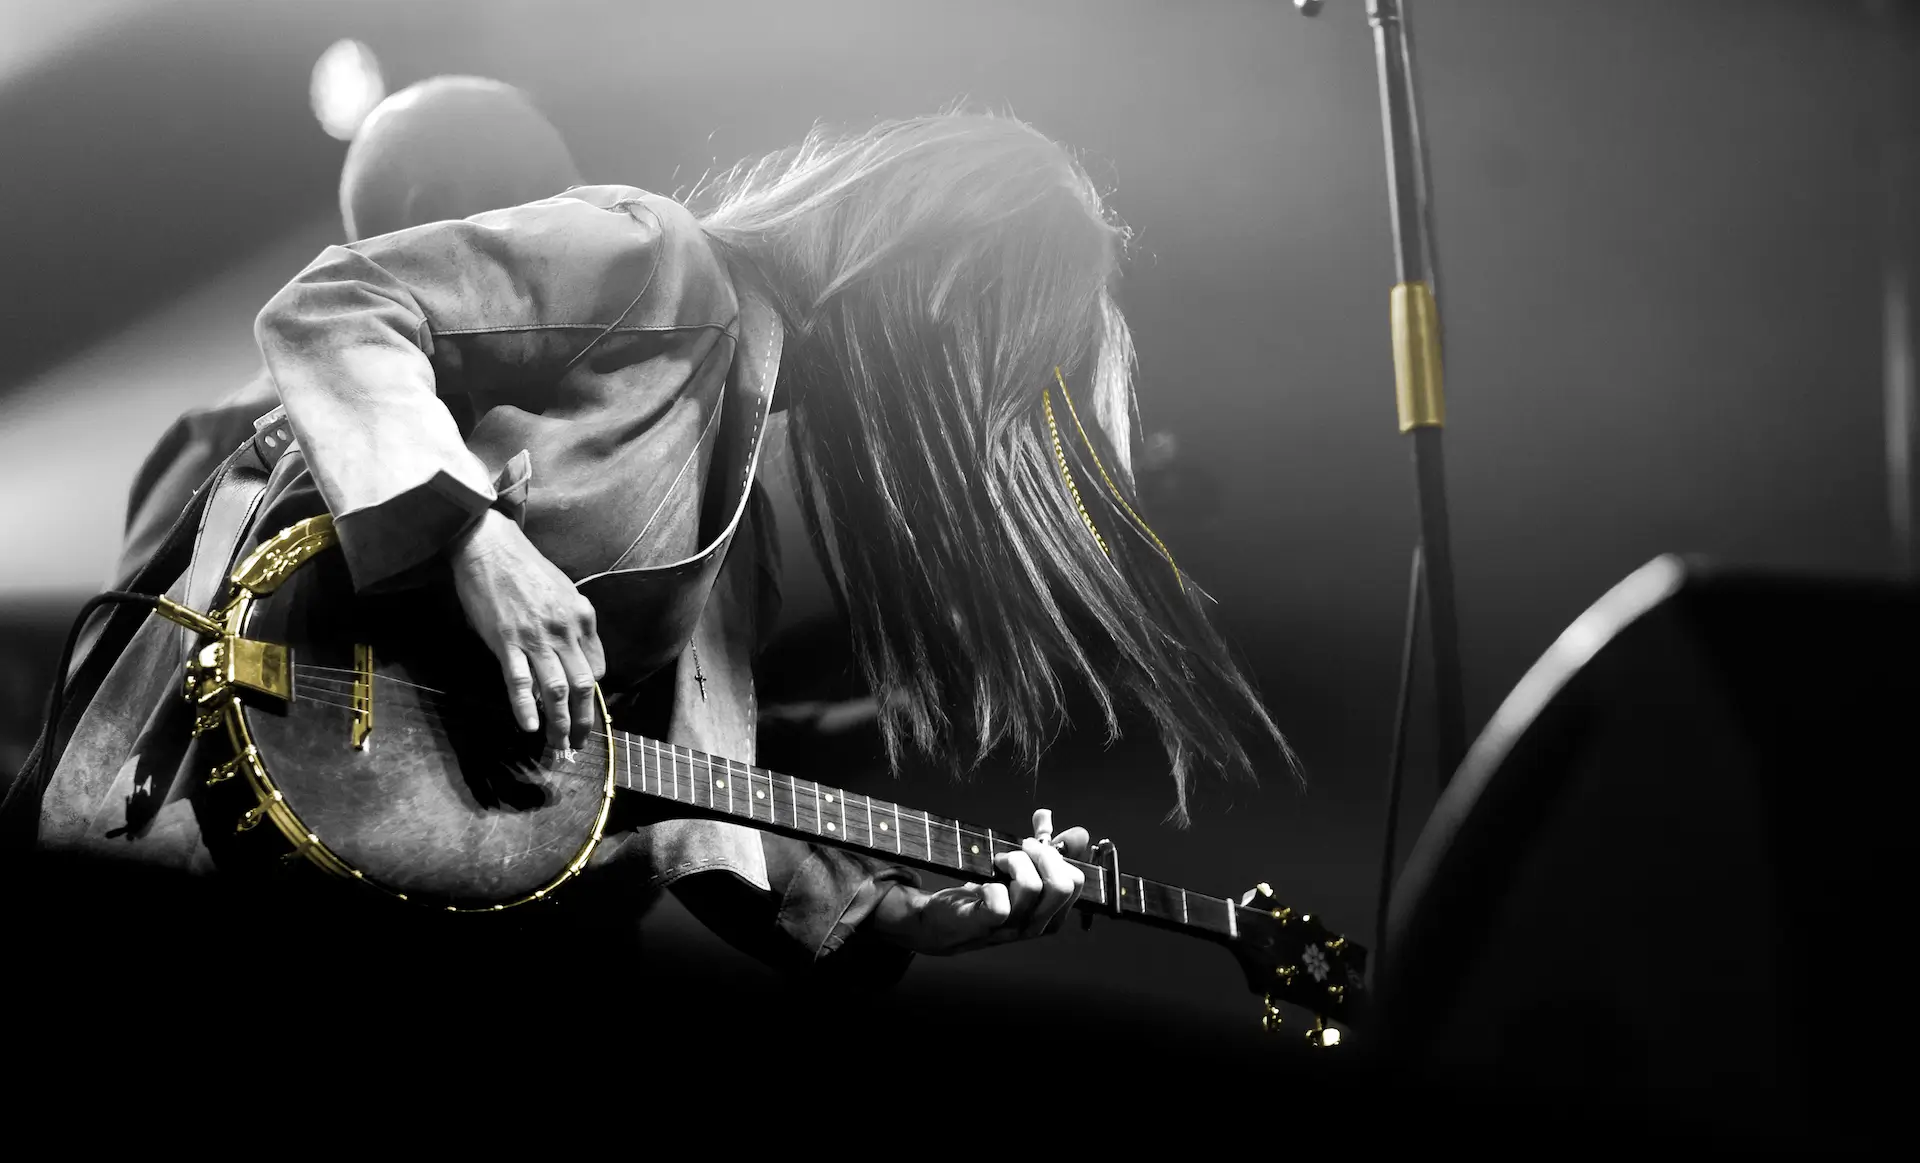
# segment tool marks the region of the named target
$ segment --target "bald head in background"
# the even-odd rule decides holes
[[[552,197],[582,181],[562,135],[525,92],[497,80],[447,75],[423,81],[392,94],[370,112],[347,149],[338,193],[345,241],[352,242],[432,222],[455,219]],[[122,585],[152,556],[197,489],[240,444],[254,436],[255,422],[279,405],[275,385],[263,369],[255,378],[210,406],[181,415],[152,451],[131,484],[122,552],[110,587]]]
[[[390,95],[367,116],[348,148],[339,191],[343,226],[349,239],[367,238],[435,221],[467,218],[479,213],[548,198],[582,182],[564,138],[521,89],[480,77],[446,76],[421,82]]]

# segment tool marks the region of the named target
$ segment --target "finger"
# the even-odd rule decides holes
[[[566,673],[569,691],[570,729],[570,746],[576,750],[585,749],[595,720],[594,707],[594,679],[585,656],[576,646],[557,654]]]
[[[1069,860],[1082,860],[1087,857],[1091,848],[1090,836],[1085,828],[1075,827],[1053,838],[1052,845]]]
[[[1042,808],[1036,810],[1033,814],[1033,835],[1043,843],[1048,841],[1052,838],[1053,824],[1052,815],[1050,809]]]
[[[606,676],[607,667],[604,649],[597,632],[597,618],[591,606],[583,597],[582,601],[586,611],[583,620],[583,625],[579,640],[582,652],[596,682],[603,680]]]
[[[565,671],[558,657],[549,650],[536,649],[528,652],[536,688],[546,720],[546,734],[549,745],[557,750],[566,747],[569,723],[568,701],[570,688]]]
[[[1030,854],[1023,849],[1001,853],[995,859],[995,865],[1006,878],[1005,886],[1009,899],[1008,926],[1017,931],[1024,929],[1028,919],[1044,890],[1044,883]],[[1027,844],[1037,843],[1028,839]]]
[[[520,728],[530,733],[539,730],[539,716],[534,694],[534,682],[526,656],[520,648],[510,643],[503,643],[498,650],[507,687],[511,710]]]
[[[970,883],[935,894],[932,900],[944,903],[949,924],[944,925],[938,953],[955,954],[1001,943],[1011,939],[1004,927],[1010,907],[1008,894],[1004,885],[997,883]]]
[[[976,901],[966,909],[968,919],[974,923],[974,934],[969,940],[987,940],[1003,939],[1012,914],[1012,899],[1007,886],[997,882],[990,882],[979,886]]]
[[[1039,936],[1051,931],[1063,917],[1078,894],[1083,877],[1079,870],[1068,863],[1063,856],[1050,845],[1038,839],[1029,839],[1023,843],[1023,851],[1029,856],[1042,883],[1041,892],[1033,910],[1025,919],[1022,932],[1026,936]]]

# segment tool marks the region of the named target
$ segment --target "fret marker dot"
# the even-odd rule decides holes
[[[835,798],[831,795],[825,795],[825,803],[833,803]]]
[[[889,830],[889,825],[883,821],[879,826],[880,830],[884,832]]]
[[[715,787],[724,789],[726,785],[724,780],[715,780]]]
[[[757,799],[765,799],[765,792],[756,791],[755,795]]]
[[[976,844],[971,846],[970,850],[972,854],[978,854],[980,850],[979,846]]]
[[[1120,890],[1120,895],[1124,897],[1127,895],[1127,889],[1123,887]]]
[[[826,829],[831,832],[836,830],[835,824],[829,821],[826,825]]]

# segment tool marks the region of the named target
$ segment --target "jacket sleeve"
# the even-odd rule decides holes
[[[657,265],[661,227],[633,189],[600,187],[460,221],[440,222],[326,250],[267,304],[256,320],[255,337],[318,488],[334,516],[340,543],[356,585],[365,590],[403,584],[408,573],[432,558],[496,500],[495,473],[468,449],[442,396],[461,392],[461,339],[485,335],[489,371],[526,383],[553,383],[639,302]]]
[[[869,994],[891,988],[906,973],[914,953],[876,938],[862,927],[884,895],[897,883],[918,887],[920,878],[911,870],[845,851],[769,834],[762,834],[770,892],[764,892],[729,872],[701,873],[675,882],[673,892],[699,921],[739,950],[809,986],[840,993]]]

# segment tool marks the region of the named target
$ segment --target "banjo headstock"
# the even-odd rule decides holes
[[[1326,1023],[1341,1021],[1358,1007],[1359,997],[1366,989],[1366,950],[1329,929],[1311,914],[1301,913],[1280,903],[1264,882],[1244,894],[1236,911],[1234,934],[1228,944],[1245,973],[1250,989],[1264,1000],[1263,1026],[1271,1033],[1281,1029],[1280,1002],[1292,1003],[1317,1015],[1315,1027],[1307,1033],[1309,1042],[1317,1047],[1338,1045],[1341,1032]]]

